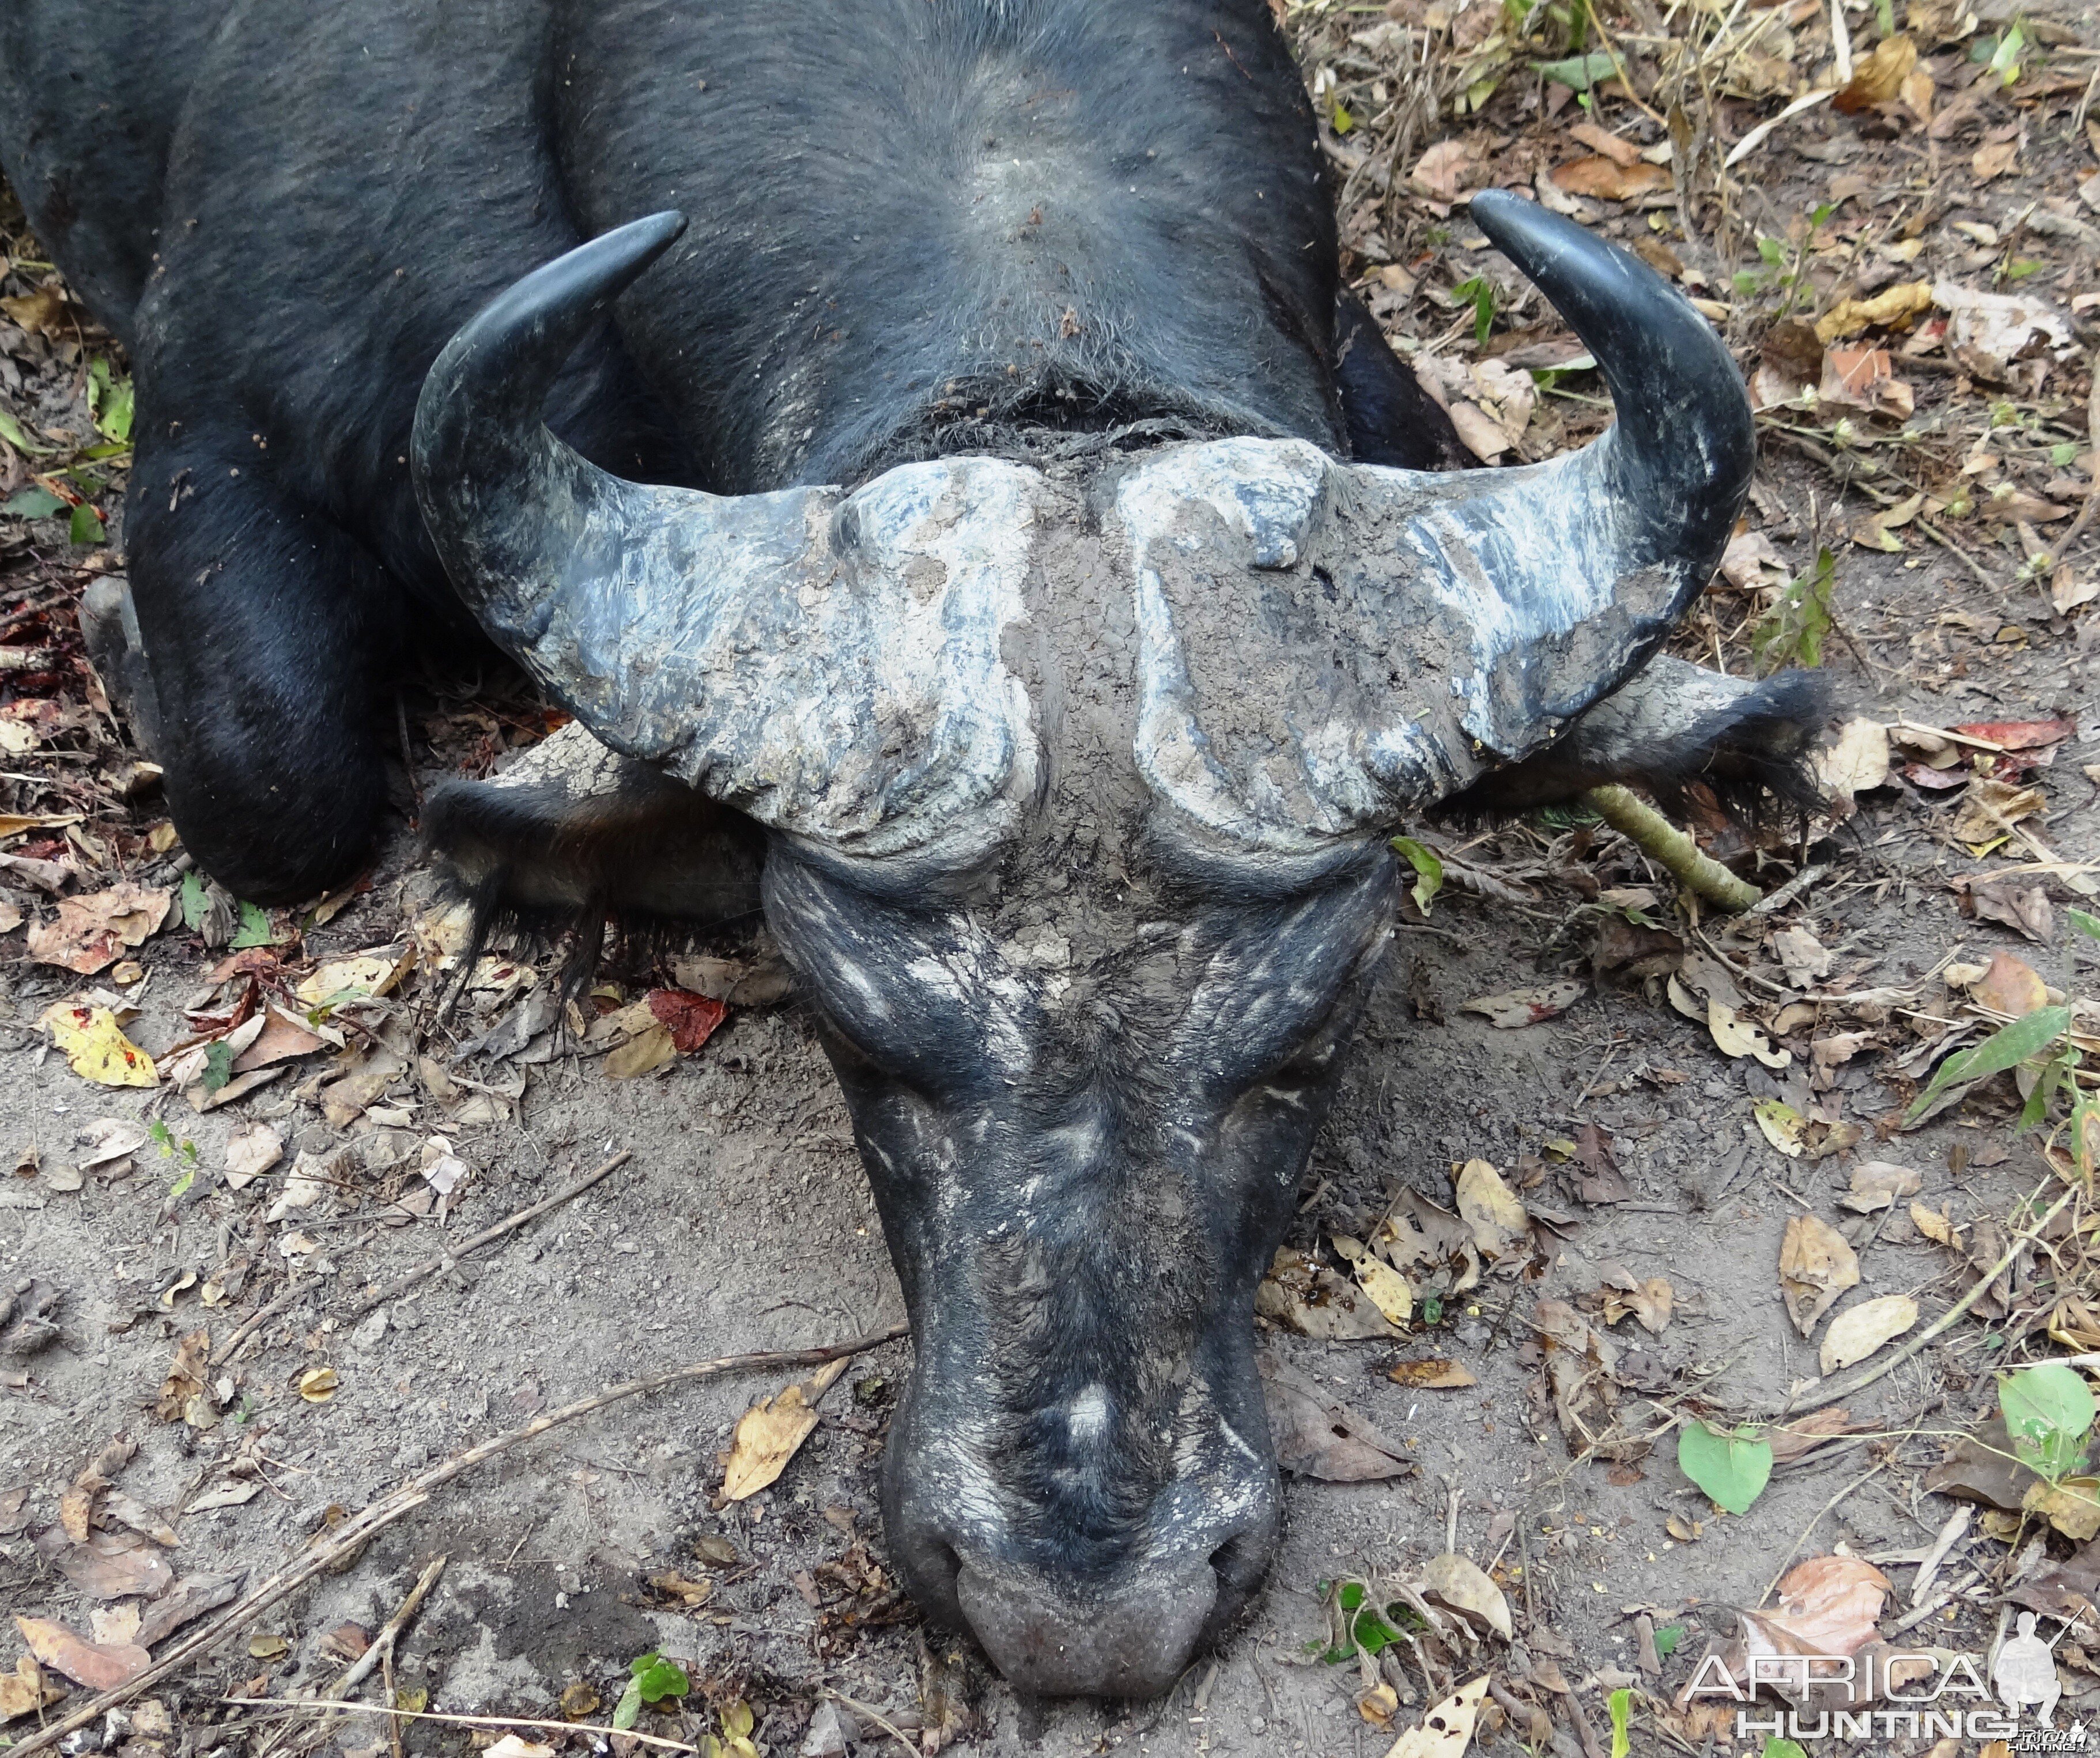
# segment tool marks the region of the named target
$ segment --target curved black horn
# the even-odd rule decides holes
[[[1588,347],[1611,391],[1617,420],[1607,454],[1608,491],[1650,513],[1651,538],[1661,553],[1689,557],[1712,551],[1699,585],[1717,563],[1746,493],[1755,460],[1753,415],[1734,362],[1711,325],[1656,273],[1633,254],[1529,201],[1499,189],[1474,196],[1469,211],[1492,243],[1536,285]]]

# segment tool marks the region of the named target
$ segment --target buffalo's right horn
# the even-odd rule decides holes
[[[986,458],[905,466],[853,494],[821,486],[734,497],[630,482],[593,466],[545,428],[540,411],[555,376],[589,328],[685,229],[683,216],[666,212],[631,223],[576,249],[500,294],[452,339],[429,372],[417,409],[411,458],[421,509],[448,575],[488,632],[605,743],[774,826],[867,856],[936,848],[964,860],[1008,829],[1035,789],[1035,746],[1026,694],[1001,660],[1001,634],[1025,616],[1021,588],[1029,556],[1034,473]]]

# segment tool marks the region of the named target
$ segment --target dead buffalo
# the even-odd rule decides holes
[[[1416,474],[1458,461],[1449,427],[1338,286],[1336,238],[1309,106],[1264,0],[16,0],[0,15],[0,159],[60,265],[134,355],[139,400],[128,536],[134,607],[108,607],[105,652],[128,678],[186,846],[237,894],[284,900],[344,877],[368,852],[382,795],[378,703],[408,653],[487,633],[577,719],[495,783],[449,787],[426,814],[434,844],[488,912],[707,923],[763,907],[840,1076],[913,1324],[918,1369],[886,1448],[888,1543],[929,1614],[966,1623],[1017,1686],[1049,1692],[1156,1693],[1246,1603],[1273,1549],[1280,1504],[1249,1318],[1396,907],[1389,832],[1412,813],[1501,811],[1568,797],[1604,778],[1740,791],[1787,780],[1819,713],[1803,685],[1746,686],[1656,654],[1715,565],[1749,479],[1754,432],[1734,366],[1705,321],[1635,258],[1507,192],[1476,198],[1471,217],[1580,332],[1610,382],[1619,423],[1582,453],[1524,470]]]

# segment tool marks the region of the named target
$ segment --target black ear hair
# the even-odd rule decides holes
[[[1475,467],[1478,462],[1462,444],[1448,414],[1422,386],[1410,368],[1394,353],[1361,300],[1345,287],[1338,290],[1335,323],[1335,373],[1354,462],[1422,470],[1445,470]]]
[[[467,970],[497,928],[517,928],[545,938],[572,929],[576,939],[562,978],[565,994],[580,993],[593,976],[610,923],[625,940],[682,941],[696,930],[757,919],[761,912],[759,881],[765,858],[765,833],[748,818],[648,769],[606,753],[599,775],[612,781],[602,789],[576,786],[558,765],[530,780],[447,783],[429,797],[423,815],[424,846],[474,912]]]
[[[1665,811],[1681,816],[1688,792],[1701,788],[1732,818],[1754,821],[1778,806],[1810,812],[1824,802],[1812,765],[1820,734],[1832,713],[1834,694],[1830,681],[1820,673],[1793,669],[1726,693],[1707,687],[1717,675],[1680,662],[1660,659],[1624,691],[1599,703],[1553,745],[1531,758],[1491,772],[1436,806],[1433,817],[1463,822],[1493,821],[1544,806],[1568,802],[1595,785],[1621,782],[1643,788]],[[1700,678],[1688,690],[1679,687],[1688,673]]]

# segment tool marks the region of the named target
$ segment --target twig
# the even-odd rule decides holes
[[[1871,1370],[1833,1389],[1820,1389],[1814,1396],[1798,1398],[1786,1404],[1781,1414],[1789,1416],[1811,1411],[1852,1397],[1916,1356],[1964,1316],[2014,1261],[2020,1250],[2033,1241],[2079,1192],[2076,1188],[2067,1190],[2038,1222],[2016,1236],[2001,1259],[1974,1287],[1934,1323]],[[2035,1200],[2049,1182],[2045,1179],[2028,1199]]]
[[[417,1283],[473,1252],[518,1229],[550,1209],[573,1199],[610,1174],[632,1157],[632,1150],[623,1150],[574,1183],[508,1217],[470,1239],[453,1251],[427,1261],[361,1302],[343,1318],[342,1323],[354,1323],[381,1305],[404,1294]]]
[[[1965,1531],[1974,1514],[1974,1504],[1964,1503],[1950,1516],[1920,1565],[1914,1580],[1911,1597],[1913,1608],[1922,1605],[1940,1565]]]
[[[1899,1635],[1922,1622],[1955,1598],[1980,1582],[1982,1578],[1979,1572],[1972,1569],[1953,1585],[1935,1595],[1924,1605],[1912,1610],[1889,1628],[1887,1634],[1890,1638]]]
[[[1662,865],[1692,891],[1722,908],[1739,913],[1761,901],[1761,891],[1699,850],[1691,835],[1675,828],[1657,811],[1621,785],[1611,784],[1588,789],[1581,801]]]
[[[320,1700],[291,1698],[247,1698],[221,1697],[213,1700],[218,1703],[236,1707],[329,1707],[346,1712],[390,1716],[473,1727],[503,1727],[536,1729],[609,1736],[616,1734],[644,1744],[677,1752],[696,1753],[699,1747],[672,1739],[591,1723],[479,1715],[470,1716],[433,1712],[390,1709],[385,1706],[355,1703],[322,1704]]]
[[[214,1359],[223,1363],[228,1361],[259,1327],[301,1296],[311,1292],[318,1292],[311,1283],[297,1283],[252,1314],[233,1332],[223,1347],[214,1352]]]
[[[819,1686],[821,1694],[843,1705],[856,1715],[873,1722],[891,1737],[911,1758],[920,1758],[920,1748],[914,1745],[898,1727],[872,1707],[828,1686]]]
[[[435,1491],[484,1461],[555,1428],[633,1397],[683,1383],[738,1374],[814,1366],[858,1354],[907,1334],[908,1326],[901,1323],[845,1343],[796,1349],[761,1351],[713,1358],[612,1386],[489,1439],[416,1476],[322,1535],[301,1561],[264,1580],[201,1632],[184,1640],[130,1681],[95,1696],[14,1748],[10,1758],[31,1758],[178,1670],[311,1579],[364,1547],[379,1531],[426,1504]]]
[[[416,1613],[447,1565],[448,1557],[441,1554],[426,1567],[409,1593],[363,1654],[340,1677],[327,1695],[333,1699],[342,1700],[386,1659],[390,1658],[401,1632]]]
[[[1784,1557],[1757,1603],[1761,1606],[1770,1598],[1790,1564],[1820,1522],[1847,1496],[1882,1472],[1893,1461],[1886,1460],[1841,1488],[1807,1523]]]

